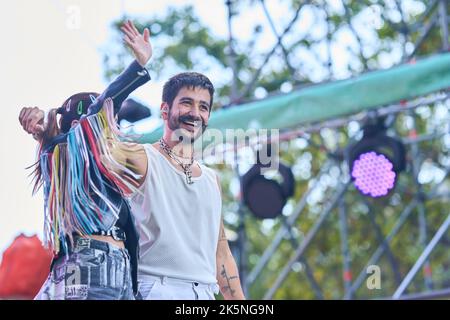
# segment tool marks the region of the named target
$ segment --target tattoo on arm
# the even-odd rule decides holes
[[[235,292],[236,291],[231,288],[230,280],[237,279],[240,277],[236,276],[228,276],[227,272],[226,271],[225,267],[222,263],[222,267],[221,276],[226,279],[227,283],[227,285],[223,287],[223,289],[226,293],[227,290],[229,290],[232,297],[234,297]]]

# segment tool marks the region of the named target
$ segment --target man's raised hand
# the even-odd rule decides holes
[[[129,20],[121,26],[121,29],[124,34],[124,41],[128,46],[132,50],[133,54],[140,65],[144,67],[150,59],[152,55],[152,47],[150,41],[149,42],[150,34],[148,28],[145,28],[143,34],[140,34],[132,22]]]

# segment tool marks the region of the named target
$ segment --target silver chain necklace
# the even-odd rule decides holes
[[[165,153],[172,159],[180,165],[186,177],[186,180],[187,184],[192,184],[194,183],[192,179],[192,171],[191,167],[193,163],[194,160],[192,155],[189,163],[185,164],[179,160],[172,150],[163,139],[162,137],[159,141],[160,146]]]

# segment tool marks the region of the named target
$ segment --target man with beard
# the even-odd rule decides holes
[[[193,72],[179,73],[169,79],[164,86],[161,107],[164,129],[163,137],[156,143],[142,145],[146,156],[133,161],[144,178],[139,194],[135,194],[130,201],[131,210],[135,218],[140,236],[140,258],[138,270],[139,291],[143,299],[210,300],[220,291],[225,299],[244,299],[235,261],[228,245],[221,216],[221,191],[217,176],[213,170],[197,162],[194,158],[192,143],[199,138],[207,126],[213,101],[214,87],[206,76]]]

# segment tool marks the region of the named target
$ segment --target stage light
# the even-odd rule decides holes
[[[363,129],[363,138],[358,142],[347,149],[347,159],[349,166],[351,177],[357,190],[363,194],[375,198],[382,197],[387,195],[394,189],[399,173],[404,169],[406,164],[405,155],[405,148],[401,141],[387,135],[385,126],[382,119],[377,119],[375,123],[366,124]]]
[[[372,151],[361,154],[357,160],[355,160],[351,174],[352,177],[355,181],[355,185],[363,194],[367,194],[373,197],[385,196],[394,187],[396,176],[396,174],[393,170],[393,166],[389,159],[382,154],[378,154],[375,152]]]
[[[269,179],[262,175],[261,171],[265,166],[260,164],[256,164],[242,177],[243,192],[244,202],[252,213],[258,218],[263,219],[273,219],[282,214],[282,210],[287,202],[288,198],[294,194],[295,184],[295,180],[291,170],[289,167],[279,162],[277,173],[283,178],[281,183],[273,179]]]
[[[119,123],[123,120],[133,123],[151,116],[151,110],[146,106],[128,97],[123,103],[118,114],[118,121]]]

